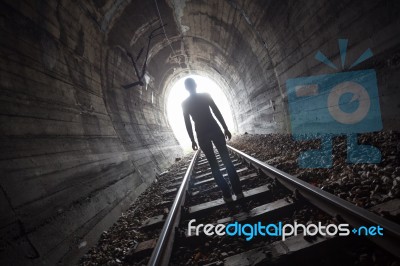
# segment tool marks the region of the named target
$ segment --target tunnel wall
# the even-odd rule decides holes
[[[210,76],[224,80],[229,85],[225,89],[232,104],[239,133],[291,132],[289,120],[286,81],[291,78],[310,76],[365,69],[374,69],[377,73],[380,102],[383,124],[383,130],[400,130],[398,85],[400,29],[399,18],[396,13],[399,8],[399,1],[364,1],[360,3],[352,1],[228,1],[211,1],[206,4],[200,1],[185,1],[179,6],[185,15],[176,19],[186,31],[182,35],[182,42],[175,45],[180,54],[187,54],[189,68],[198,69],[208,65]],[[341,69],[338,39],[349,39],[345,69]],[[323,52],[339,69],[332,69],[313,58],[319,50]],[[373,53],[373,57],[350,70],[350,66],[369,47]],[[175,1],[175,10],[179,9]],[[216,71],[220,77],[214,75]]]
[[[384,130],[399,129],[399,74],[400,30],[397,1],[230,1],[157,1],[163,20],[169,24],[165,28],[169,41],[160,36],[151,47],[147,73],[150,79],[146,86],[125,90],[121,86],[135,81],[134,71],[126,54],[127,50],[135,54],[147,44],[147,34],[159,24],[153,1],[66,1],[10,1],[1,1],[1,73],[1,164],[0,195],[1,213],[0,228],[3,250],[13,259],[20,258],[23,264],[66,264],[77,259],[135,198],[145,189],[155,176],[181,152],[167,122],[164,109],[168,82],[179,74],[196,72],[207,74],[221,84],[230,102],[239,133],[261,133],[290,132],[285,80],[295,77],[335,73],[313,58],[319,49],[338,66],[340,58],[336,39],[349,38],[348,62],[352,62],[369,47],[375,55],[354,69],[376,69]]]
[[[399,1],[364,1],[360,2],[352,1],[303,1],[291,2],[282,3],[277,7],[278,3],[273,3],[269,10],[285,10],[286,16],[283,20],[279,12],[264,13],[260,19],[267,27],[259,33],[266,42],[282,93],[283,102],[287,105],[286,80],[290,78],[311,76],[369,69],[376,70],[378,91],[383,125],[383,130],[400,130],[400,124],[399,115],[400,111],[400,92],[398,88],[400,42],[400,19],[396,13],[400,8]],[[341,65],[341,58],[337,39],[348,39],[347,52],[343,69]],[[315,59],[318,50],[322,52],[336,65],[338,69],[333,69]],[[371,49],[373,57],[352,68],[350,67],[367,49]]]
[[[92,245],[102,231],[112,224],[119,216],[165,167],[181,154],[181,150],[165,120],[159,93],[149,84],[146,89],[126,91],[120,85],[132,82],[132,66],[126,57],[117,49],[107,46],[104,32],[89,14],[91,6],[79,1],[8,1],[0,3],[1,21],[1,145],[1,166],[2,172],[0,183],[1,218],[0,222],[2,254],[18,265],[41,264],[68,264],[78,258],[86,248]],[[2,265],[11,265],[7,261],[2,261]]]

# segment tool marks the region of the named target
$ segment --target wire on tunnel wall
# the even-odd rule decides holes
[[[154,0],[156,7],[159,19],[162,26],[163,32],[168,43],[168,44],[172,51],[175,57],[179,57],[178,56],[176,52],[173,48],[171,42],[166,33],[163,20],[162,19],[160,11],[158,5],[157,0]],[[183,68],[180,60],[178,60],[178,63],[181,68],[184,69],[184,66]],[[189,66],[188,63],[186,67],[189,71],[190,74],[191,72],[191,71]]]

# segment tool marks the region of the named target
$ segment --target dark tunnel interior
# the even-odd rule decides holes
[[[149,1],[127,0],[56,0],[2,0],[0,4],[0,56],[1,134],[0,223],[1,249],[19,265],[69,265],[77,262],[87,249],[95,244],[100,234],[114,223],[121,214],[174,160],[184,154],[169,124],[166,112],[167,98],[172,83],[187,75],[199,75],[208,77],[215,81],[225,94],[230,104],[237,134],[291,133],[287,87],[287,79],[369,69],[376,71],[379,100],[383,131],[400,131],[400,2],[393,0],[340,1],[318,0],[303,1],[223,0],[161,0]],[[337,39],[348,39],[346,60],[343,68]],[[330,67],[314,58],[319,50],[338,68]],[[374,56],[352,67],[353,63],[369,48]],[[149,47],[147,51],[149,36],[157,27]],[[129,53],[136,63],[140,78],[136,73]],[[123,87],[141,80],[143,85]],[[83,240],[86,247],[79,247]]]

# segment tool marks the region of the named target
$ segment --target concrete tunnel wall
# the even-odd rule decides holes
[[[20,1],[0,2],[1,22],[1,114],[1,166],[0,193],[1,215],[0,219],[2,255],[19,259],[22,264],[68,264],[76,261],[97,238],[154,179],[156,174],[161,172],[182,152],[169,126],[165,113],[165,102],[170,82],[189,73],[206,74],[220,84],[231,103],[238,132],[261,133],[290,133],[285,82],[289,78],[335,72],[313,58],[319,49],[338,66],[340,61],[337,38],[349,38],[347,62],[354,62],[365,49],[371,48],[375,57],[359,65],[355,69],[376,69],[384,130],[399,130],[399,88],[400,20],[397,15],[400,8],[398,1],[187,1],[181,0],[157,1],[163,21],[168,23],[165,29],[169,41],[162,37],[155,38],[150,50],[147,72],[150,82],[145,86],[125,90],[121,86],[135,81],[134,71],[126,51],[136,55],[146,43],[149,32],[159,25],[157,10],[154,1],[111,1],[103,0],[81,1]]]

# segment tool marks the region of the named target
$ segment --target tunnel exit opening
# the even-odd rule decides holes
[[[207,77],[198,75],[188,75],[178,80],[172,85],[167,98],[167,114],[169,123],[179,143],[186,152],[191,150],[191,142],[186,129],[182,112],[181,103],[190,95],[185,88],[184,83],[185,79],[191,77],[197,82],[197,93],[209,93],[219,109],[231,133],[235,133],[234,122],[230,105],[226,96],[220,87],[211,79]],[[194,125],[192,121],[193,130],[195,135]]]

